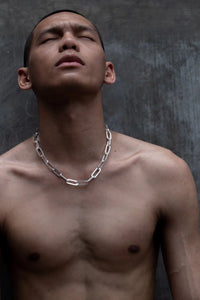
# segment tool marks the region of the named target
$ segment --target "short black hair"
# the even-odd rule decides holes
[[[56,10],[51,12],[41,18],[36,24],[28,36],[28,37],[25,43],[24,50],[24,67],[26,67],[28,66],[29,58],[30,51],[33,38],[33,34],[34,30],[41,21],[52,15],[63,12],[69,12],[77,14],[82,16],[87,19],[83,14],[78,12],[74,10],[66,9],[62,9],[64,10]],[[101,44],[102,47],[105,52],[104,44],[100,33],[97,27],[92,23],[98,34]]]

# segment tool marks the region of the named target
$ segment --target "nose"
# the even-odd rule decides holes
[[[70,35],[64,35],[60,43],[59,50],[61,52],[66,51],[64,50],[72,49],[78,51],[79,51],[79,46],[77,41],[74,36]]]

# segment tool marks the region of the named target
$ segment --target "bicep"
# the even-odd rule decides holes
[[[193,229],[184,231],[184,225],[183,229],[179,228],[172,228],[172,231],[165,228],[164,230],[162,246],[162,251],[171,289],[174,299],[179,299],[183,300],[190,299],[200,299],[200,237],[198,232],[195,228]]]
[[[0,300],[2,299],[2,265],[3,267],[2,260],[2,246],[0,242]]]
[[[162,250],[172,293],[174,298],[183,300],[190,299],[200,299],[200,239],[198,225],[199,227],[199,211],[195,185],[190,171],[186,168],[183,173],[172,185],[172,191],[169,191],[168,197],[169,197],[163,210]]]

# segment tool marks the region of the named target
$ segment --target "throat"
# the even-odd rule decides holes
[[[102,168],[108,157],[111,150],[111,145],[112,135],[107,125],[106,126],[105,131],[106,143],[105,147],[104,152],[101,159],[94,170],[92,172],[89,177],[83,180],[79,180],[65,177],[59,169],[55,167],[55,165],[50,161],[49,160],[45,154],[45,153],[40,144],[40,139],[39,132],[36,132],[33,137],[33,141],[35,145],[35,150],[38,155],[42,160],[46,166],[52,173],[66,182],[66,184],[74,186],[79,186],[86,185],[92,180],[97,178],[97,177],[101,172]]]

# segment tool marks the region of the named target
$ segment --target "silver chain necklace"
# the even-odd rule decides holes
[[[40,139],[38,130],[37,130],[33,136],[33,143],[34,141],[36,151],[39,157],[43,160],[44,164],[48,167],[49,170],[62,179],[68,184],[74,186],[82,186],[86,185],[100,174],[103,166],[107,159],[111,150],[111,145],[112,135],[107,125],[106,126],[106,144],[103,156],[99,164],[98,165],[91,174],[89,178],[86,180],[77,180],[65,177],[60,170],[59,170],[48,160],[39,144]]]

